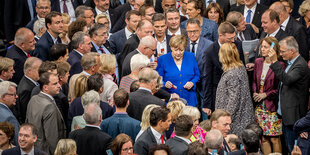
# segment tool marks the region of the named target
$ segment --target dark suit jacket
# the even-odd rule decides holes
[[[230,7],[230,1],[228,0],[216,0],[216,4],[217,2],[221,7],[224,13],[224,14],[225,19],[228,13],[229,13],[231,5]]]
[[[187,155],[188,149],[188,143],[181,139],[177,137],[173,137],[173,138],[167,140],[166,145],[168,145],[171,150],[172,154],[179,155]]]
[[[114,14],[115,18],[117,19],[112,27],[113,27],[110,32],[113,33],[117,32],[122,29],[125,28],[126,25],[125,20],[126,15],[127,11],[130,11],[131,9],[131,7],[129,3],[128,2],[121,5],[119,5],[116,9],[115,7]]]
[[[31,29],[29,30],[33,31],[33,27],[36,20],[38,20],[38,19],[37,15],[34,19],[29,22],[26,26],[26,28]]]
[[[244,36],[244,39],[247,40],[253,40],[258,38],[257,34],[256,33],[250,24],[247,24],[246,27],[246,29],[242,32]],[[237,39],[240,41],[240,40],[238,37]]]
[[[156,139],[155,138],[152,132],[150,126],[148,129],[144,131],[141,135],[136,141],[134,145],[134,153],[138,154],[139,155],[147,155],[149,151],[149,150],[152,146],[157,145]]]
[[[124,60],[129,53],[133,51],[138,47],[140,40],[136,34],[135,33],[132,37],[127,40],[126,41],[123,47],[122,51],[119,56],[118,60],[119,70],[119,75],[122,75],[121,70],[122,72],[122,65]]]
[[[218,154],[220,155],[224,155],[224,151],[228,153],[232,152],[231,151],[228,144],[224,138],[223,142],[223,146],[222,149],[220,149]]]
[[[298,134],[298,135],[303,132],[308,132],[309,135],[310,129],[310,111],[309,111],[306,116],[300,119],[295,123],[294,128],[294,132]],[[302,152],[302,154],[310,154],[310,138],[307,139],[301,138],[299,135],[297,145],[299,146]]]
[[[126,38],[125,30],[124,28],[122,29],[121,30],[116,32],[110,36],[109,40],[111,48],[111,52],[117,56],[117,58],[122,51],[124,45],[127,39]]]
[[[140,121],[137,120],[132,118],[126,114],[118,113],[116,113],[110,117],[103,120],[100,125],[101,130],[109,134],[112,138],[113,139],[115,139],[116,136],[121,133],[124,133],[131,137],[131,139],[136,139],[136,136],[139,132],[141,128],[140,125]]]
[[[220,47],[218,40],[211,45],[209,47],[205,52],[203,56],[202,61],[204,62],[203,66],[202,75],[202,88],[205,88],[204,93],[203,106],[204,108],[208,108],[214,110],[216,90],[222,74],[223,73],[222,69],[222,65],[219,61],[219,57],[218,54]],[[240,42],[236,40],[235,43],[239,53],[240,59],[244,64],[244,57],[242,47]]]
[[[117,20],[117,17],[115,17],[115,10],[110,7],[109,11],[108,9],[109,15],[110,16],[111,28],[109,29],[112,29],[115,24]],[[95,18],[97,15],[97,11],[96,13],[95,6],[92,11],[93,11],[94,15]]]
[[[19,28],[26,26],[27,24],[31,19],[31,17],[28,5],[27,0],[4,0],[4,15],[4,30],[7,41],[11,41],[14,40],[14,37],[17,30]]]
[[[275,38],[279,41],[280,41],[286,37],[288,36],[288,34],[280,28],[280,29],[276,35],[275,34]],[[267,35],[268,34],[263,31],[260,36],[260,39],[262,39],[266,37]]]
[[[24,76],[23,77],[20,82],[17,88],[17,92],[18,96],[17,101],[17,107],[19,115],[19,121],[22,123],[24,123],[26,118],[27,107],[28,103],[29,102],[31,98],[31,94],[32,90],[36,85],[34,83]]]
[[[270,66],[270,67],[275,74],[279,81],[283,83],[279,89],[280,97],[280,101],[282,116],[282,123],[285,125],[293,125],[299,119],[306,115],[307,111],[309,96],[309,84],[310,74],[309,69],[305,60],[300,56],[299,56],[286,73],[279,61],[275,63]]]
[[[7,150],[4,150],[2,153],[2,155],[20,155],[21,153],[20,147],[18,146]],[[38,150],[35,146],[34,151],[34,155],[48,155],[47,153],[39,149]]]
[[[309,53],[307,41],[307,37],[306,28],[296,20],[294,18],[290,17],[289,16],[289,20],[286,27],[285,32],[290,36],[294,36],[294,37],[298,43],[299,47],[299,52],[304,59],[308,62],[309,58]]]
[[[58,0],[51,0],[51,11],[54,11],[61,12],[61,7],[63,6],[60,6],[60,1]],[[74,11],[77,7],[77,6],[82,5],[82,2],[78,0],[71,0],[73,7]]]
[[[115,8],[119,6],[120,4],[121,6],[121,2],[118,0],[113,1],[115,0],[111,1],[110,2],[110,8],[114,9]],[[95,4],[93,0],[86,0],[86,3],[85,1],[84,5],[89,6],[93,8],[95,8]]]
[[[42,61],[51,60],[50,53],[49,54],[50,49],[54,44],[53,40],[49,33],[46,31],[40,38],[38,42],[36,44],[35,49],[33,55],[36,57],[41,59]],[[58,36],[57,41],[58,39],[58,43],[61,43],[61,40]]]
[[[15,63],[14,64],[13,69],[14,67],[15,72],[11,80],[17,84],[19,84],[20,81],[24,75],[24,71],[23,71],[25,60],[26,62],[27,57],[25,53],[19,48],[15,45],[8,50],[6,57],[13,59]]]
[[[254,24],[257,28],[261,28],[261,17],[262,15],[265,11],[266,10],[269,8],[265,6],[260,4],[257,4],[254,15],[252,20],[252,24]],[[242,14],[244,14],[245,5],[241,5],[234,8],[236,9],[231,11],[237,11],[241,13]]]
[[[107,155],[106,150],[108,150],[112,141],[112,138],[106,133],[102,131],[95,127],[86,126],[85,128],[76,130],[71,132],[68,137],[74,140],[75,140],[77,147],[77,154],[82,155]]]
[[[68,126],[71,127],[71,122],[72,124],[73,117],[81,115],[83,115],[84,111],[84,109],[81,102],[81,98],[79,97],[73,100],[69,108],[68,113]],[[107,103],[100,101],[100,107],[102,111],[102,119],[108,118],[108,117],[112,116],[114,112],[113,113],[113,108]],[[71,131],[71,129],[68,130]]]
[[[140,53],[136,50],[135,50],[131,52],[125,57],[125,58],[122,65],[122,74],[121,78],[122,77],[129,75],[131,72],[131,68],[130,66],[131,58],[135,55]]]
[[[82,57],[79,53],[74,50],[72,50],[69,54],[69,59],[68,57],[67,61],[71,66],[69,73],[70,73],[70,77],[75,74],[77,74],[83,71],[81,64],[81,62],[80,62]]]
[[[160,106],[164,106],[165,105],[164,102],[157,97],[153,96],[149,91],[142,89],[138,89],[138,90],[129,94],[129,99],[130,103],[128,108],[127,111],[129,116],[140,121],[141,121],[142,117],[142,114],[145,107],[150,104],[155,104]]]

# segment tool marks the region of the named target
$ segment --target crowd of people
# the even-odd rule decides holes
[[[227,154],[238,155],[274,155],[281,154],[306,155],[310,154],[310,104],[309,100],[310,84],[310,0],[154,0],[5,0],[0,2],[1,7],[0,38],[0,144],[0,155],[95,155],[99,154],[116,155],[223,155]]]

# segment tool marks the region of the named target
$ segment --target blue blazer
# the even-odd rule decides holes
[[[54,44],[53,40],[49,33],[46,31],[40,38],[38,42],[36,43],[34,53],[33,51],[33,56],[34,56],[41,59],[43,61],[50,60],[51,56],[50,58],[50,52],[49,54],[50,49]],[[57,39],[58,43],[61,43],[61,39],[58,37]]]
[[[101,130],[109,134],[112,138],[113,139],[115,139],[116,136],[121,133],[124,133],[131,137],[134,140],[139,132],[141,128],[140,125],[140,121],[137,120],[132,118],[127,114],[124,114],[116,113],[110,117],[103,120],[100,125]]]
[[[83,70],[82,65],[81,67],[81,62],[80,62],[82,57],[79,53],[74,50],[72,50],[69,54],[69,59],[68,57],[67,61],[70,65],[71,67],[69,73],[70,73],[70,77],[74,75],[75,74],[81,73]]]
[[[200,37],[199,40],[197,50],[195,56],[197,63],[198,63],[199,73],[202,73],[203,69],[203,64],[204,62],[202,60],[204,53],[206,50],[213,42],[203,37]],[[197,84],[197,88],[200,95],[201,96],[203,96],[203,91],[201,81],[202,78],[202,74],[200,74],[200,82],[198,83]],[[185,51],[190,51],[190,42],[188,39],[188,43]]]
[[[158,62],[157,70],[159,74],[163,77],[163,84],[164,86],[167,81],[170,81],[173,85],[177,86],[177,89],[167,89],[164,87],[169,93],[177,93],[180,97],[185,99],[188,103],[188,105],[192,106],[196,106],[198,104],[197,97],[195,93],[196,82],[198,82],[200,78],[200,75],[198,65],[196,61],[194,53],[186,52],[184,52],[183,59],[181,67],[181,71],[178,69],[170,52],[164,55],[159,57]],[[192,89],[188,90],[183,87],[189,81],[193,82],[194,86]]]
[[[203,18],[203,22],[201,28],[202,31],[201,32],[200,36],[202,36],[214,42],[218,40],[218,26],[216,22],[211,20],[204,17]],[[181,23],[181,28],[187,29],[186,28],[186,26],[187,20],[186,20]]]
[[[19,125],[20,127],[19,123],[16,118],[13,114],[11,110],[2,103],[0,103],[0,122],[3,122],[8,121],[8,122],[13,124],[14,126],[14,133],[15,131],[14,138],[14,145],[18,145],[18,139]]]
[[[295,123],[294,128],[294,132],[299,135],[300,133],[304,132],[308,132],[309,135],[310,129],[310,111],[309,111],[306,116],[300,119]],[[310,140],[309,136],[308,139],[300,138],[302,137],[298,136],[298,140],[297,144],[300,148],[302,152],[302,154],[310,154]]]
[[[121,30],[116,32],[110,36],[109,40],[111,48],[111,51],[112,53],[117,55],[118,56],[122,51],[124,45],[127,39],[126,38],[125,29],[121,29]]]

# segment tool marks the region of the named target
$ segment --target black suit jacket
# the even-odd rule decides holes
[[[172,139],[168,139],[166,143],[166,145],[168,145],[171,150],[172,154],[179,155],[187,155],[188,149],[188,143],[181,139],[177,137],[173,137]]]
[[[129,53],[126,57],[123,62],[122,69],[122,74],[121,78],[122,77],[129,75],[131,73],[131,69],[130,65],[131,59],[135,54],[139,54],[140,53],[136,50],[132,51],[134,52]]]
[[[20,147],[18,146],[7,150],[4,150],[2,153],[2,155],[20,155],[21,153]],[[48,155],[47,153],[43,151],[36,148],[34,148],[34,155]]]
[[[124,45],[127,39],[126,36],[125,32],[125,28],[111,35],[109,39],[110,44],[111,48],[111,52],[114,54],[118,57],[119,57],[119,56],[122,51]]]
[[[17,107],[19,115],[19,121],[22,123],[24,123],[26,118],[27,107],[28,103],[29,102],[31,98],[31,94],[32,90],[36,85],[34,83],[24,76],[23,77],[20,82],[17,88],[17,92],[18,96],[17,101]]]
[[[208,108],[214,110],[216,93],[216,90],[222,74],[223,72],[222,68],[222,64],[219,61],[219,57],[218,55],[220,47],[218,41],[216,41],[208,47],[206,51],[204,53],[202,60],[204,62],[203,64],[201,76],[202,80],[202,86],[204,89],[204,93],[203,106],[204,108]],[[239,53],[240,59],[244,64],[244,57],[242,47],[242,43],[236,39],[235,43]]]
[[[81,65],[81,61],[80,63],[82,56],[74,50],[72,50],[69,54],[69,59],[68,57],[67,61],[71,66],[69,73],[70,73],[70,77],[75,74],[81,73],[83,70]]]
[[[111,137],[106,133],[102,131],[99,128],[87,126],[85,128],[76,130],[71,132],[68,137],[74,140],[75,140],[77,147],[77,154],[82,155],[103,155],[107,154],[106,151],[107,150],[108,150],[112,141],[112,137]]]
[[[286,37],[288,36],[288,34],[280,28],[278,32],[275,36],[275,38],[279,41],[280,41]],[[263,32],[262,32],[260,36],[260,39],[262,39],[266,37],[267,35],[267,33]]]
[[[51,0],[51,11],[54,11],[61,12],[61,7],[63,6],[60,6],[60,1],[58,0]],[[73,4],[73,7],[74,11],[77,7],[77,6],[82,5],[82,1],[76,0],[71,0],[72,6]]]
[[[256,27],[261,28],[261,17],[262,15],[265,11],[266,10],[269,8],[265,6],[260,4],[257,4],[254,15],[252,21],[252,25],[253,23]],[[231,11],[237,11],[241,13],[242,14],[244,13],[245,5],[241,5],[234,8],[236,9]]]
[[[111,0],[110,3],[110,8],[114,9],[115,8],[119,6],[120,4],[121,6],[121,2],[118,0]],[[86,3],[85,1],[84,5],[89,6],[93,8],[95,8],[95,4],[93,0],[86,0]]]
[[[230,7],[230,1],[228,0],[216,0],[216,4],[217,2],[221,7],[224,13],[224,14],[225,19],[228,13],[229,13],[231,5]]]
[[[286,73],[279,61],[275,63],[270,66],[270,67],[279,81],[283,83],[279,89],[280,97],[280,101],[282,116],[282,123],[285,125],[294,125],[295,122],[306,115],[308,107],[309,93],[309,84],[310,74],[308,66],[306,61],[300,56],[299,56]]]
[[[228,153],[232,152],[231,151],[228,144],[224,138],[223,141],[223,145],[222,149],[220,149],[218,154],[220,155],[224,155],[224,151]]]
[[[150,104],[155,104],[160,106],[164,106],[165,105],[163,101],[157,97],[153,96],[149,91],[142,89],[138,89],[138,90],[129,94],[129,99],[130,103],[128,109],[127,107],[127,112],[129,116],[137,120],[141,121],[142,117],[142,114],[145,107]]]
[[[138,47],[140,40],[136,34],[135,34],[127,40],[124,45],[122,51],[119,56],[118,60],[119,70],[119,75],[123,75],[121,73],[122,69],[122,65],[124,60],[129,53],[133,51]]]
[[[15,45],[13,45],[8,51],[6,55],[6,57],[13,59],[15,63],[14,64],[13,69],[14,67],[15,72],[11,80],[17,84],[19,84],[20,81],[24,75],[24,71],[23,71],[25,60],[26,62],[27,57],[25,53],[18,47]]]
[[[113,33],[117,32],[122,29],[125,28],[126,25],[125,20],[126,15],[127,11],[130,11],[131,9],[131,7],[129,3],[128,2],[124,4],[119,6],[116,9],[115,7],[114,14],[115,18],[117,19],[112,27],[111,31],[109,32]]]
[[[138,154],[139,155],[148,155],[149,150],[152,146],[157,145],[156,139],[155,138],[150,128],[150,127],[146,130],[145,130],[137,140],[134,145],[134,153]]]
[[[117,20],[117,17],[115,17],[115,10],[111,8],[110,7],[108,11],[109,13],[111,25],[111,29],[110,27],[111,30],[115,24]],[[93,10],[94,16],[95,18],[97,15],[97,13],[94,6]]]
[[[42,61],[51,60],[50,53],[50,49],[54,44],[54,42],[52,38],[48,32],[46,31],[40,38],[38,42],[36,44],[35,49],[33,53],[33,57],[34,56],[41,59]],[[58,37],[57,39],[58,43],[61,43],[61,39]]]
[[[306,28],[301,24],[293,18],[291,17],[289,17],[289,20],[285,29],[285,32],[290,36],[294,36],[294,37],[298,43],[299,47],[299,52],[304,59],[308,62],[309,58],[309,52],[307,42],[307,37]]]
[[[257,34],[256,33],[250,24],[248,24],[247,23],[246,28],[243,32],[243,33],[245,40],[253,40],[258,38]],[[238,40],[240,40],[239,37]]]

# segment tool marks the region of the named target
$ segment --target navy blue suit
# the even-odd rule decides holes
[[[201,32],[200,36],[205,37],[205,38],[210,40],[214,42],[218,40],[218,27],[216,22],[209,19],[203,17],[203,22],[201,28],[202,31]],[[186,26],[187,20],[182,22],[180,27],[186,29]]]
[[[121,29],[121,30],[111,35],[109,39],[110,44],[111,48],[111,52],[116,55],[118,56],[122,51],[124,45],[127,39],[126,37],[125,30],[126,29]]]
[[[19,123],[16,118],[13,114],[11,110],[5,105],[2,103],[0,103],[0,122],[3,122],[7,121],[13,125],[14,125],[14,132],[15,130],[14,139],[14,144],[17,145],[18,143],[18,137],[19,127]]]
[[[69,108],[68,113],[68,127],[71,127],[71,122],[72,124],[73,117],[82,115],[84,113],[84,109],[81,102],[81,97],[78,97],[73,100]],[[102,111],[102,119],[108,118],[108,117],[112,116],[114,112],[113,113],[113,108],[107,103],[100,101],[100,107]],[[71,131],[71,129],[68,130]]]
[[[2,153],[2,155],[20,155],[21,153],[20,146],[19,148],[18,146],[7,150],[4,150]],[[34,155],[47,155],[47,153],[43,151],[36,148],[34,148]]]
[[[33,31],[33,27],[36,20],[38,20],[38,19],[37,15],[34,19],[29,22],[26,26],[26,28],[31,29],[29,30]]]
[[[51,36],[48,32],[47,30],[41,37],[37,43],[36,44],[36,45],[33,55],[34,56],[41,59],[42,61],[51,60],[50,53],[49,54],[50,49],[54,44],[54,42]],[[61,43],[61,40],[58,36],[57,41],[59,43]]]
[[[81,73],[83,70],[82,66],[81,65],[81,61],[80,63],[82,56],[77,52],[75,51],[77,50],[72,50],[69,54],[69,59],[68,57],[67,61],[70,65],[71,67],[69,73],[70,73],[70,77],[75,74]]]
[[[298,135],[303,132],[308,132],[309,135],[310,129],[310,111],[309,111],[306,116],[300,119],[295,123],[294,128],[294,132],[298,134]],[[301,138],[299,135],[297,145],[299,146],[302,152],[302,154],[310,154],[310,138],[307,139]]]
[[[60,1],[58,0],[51,0],[51,11],[54,11],[61,12],[61,8],[59,8],[64,6],[60,6]],[[75,10],[77,6],[82,5],[82,2],[78,2],[81,0],[71,0],[74,10]]]
[[[223,72],[222,68],[222,64],[219,62],[219,58],[218,54],[220,49],[220,47],[218,40],[211,45],[209,47],[205,52],[202,59],[203,63],[203,69],[202,74],[201,72],[203,78],[202,81],[202,88],[205,88],[204,93],[203,98],[204,96],[203,103],[203,108],[208,108],[212,110],[213,111],[215,107],[215,102],[216,90],[222,74]],[[244,57],[242,47],[242,43],[239,41],[235,41],[236,46],[238,50],[240,58],[240,59],[244,64]]]
[[[26,62],[27,56],[20,48],[15,45],[13,45],[8,51],[6,55],[6,57],[7,57],[14,60],[14,62],[15,62],[13,67],[15,71],[15,72],[11,80],[17,84],[19,84],[20,81],[24,75],[24,71],[23,71],[25,60]]]
[[[113,140],[118,134],[123,133],[124,133],[131,137],[132,140],[136,139],[136,136],[139,132],[141,128],[140,125],[140,121],[137,120],[132,118],[127,114],[121,113],[116,113],[110,117],[103,120],[100,125],[101,130],[109,134],[112,138]]]

